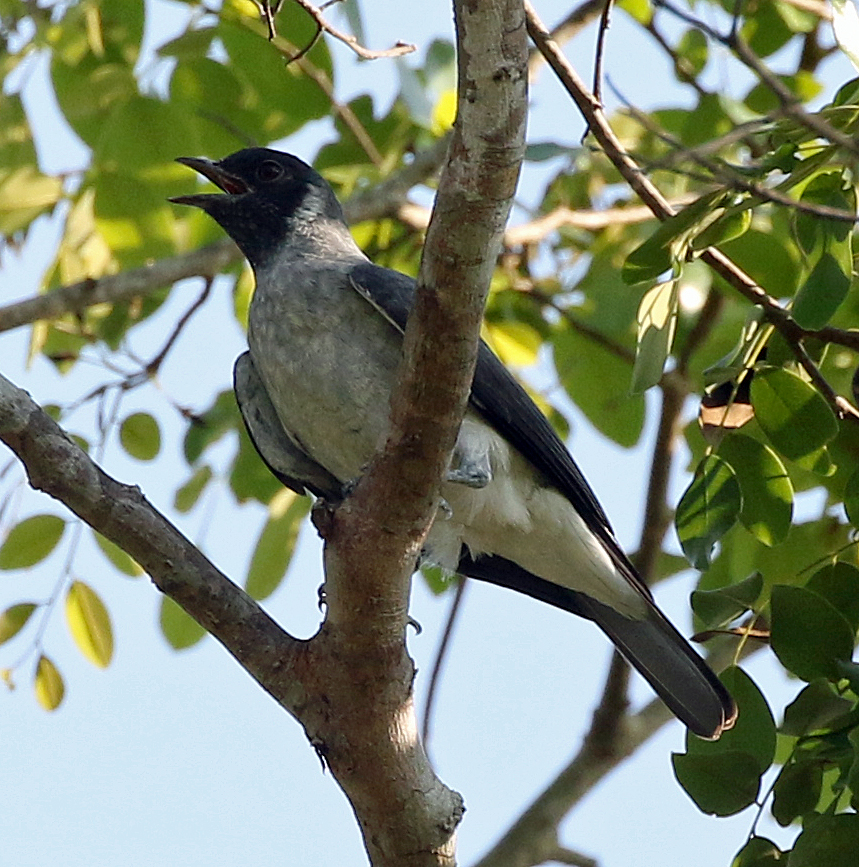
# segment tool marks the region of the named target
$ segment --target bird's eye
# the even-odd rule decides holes
[[[271,160],[267,160],[260,165],[257,171],[257,176],[259,180],[266,183],[275,181],[281,177],[283,173],[283,168],[276,162]]]

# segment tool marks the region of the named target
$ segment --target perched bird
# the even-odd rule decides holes
[[[183,157],[178,160],[212,181],[223,193],[180,196],[171,201],[202,208],[232,237],[252,265],[257,283],[249,314],[248,349],[235,364],[235,392],[248,432],[265,462],[283,483],[297,492],[336,497],[361,472],[386,433],[390,397],[401,354],[403,332],[416,288],[413,278],[371,263],[354,242],[332,188],[315,170],[294,156],[263,148],[250,148],[218,161]],[[702,738],[716,738],[736,720],[736,704],[712,671],[656,607],[650,593],[617,542],[606,515],[569,452],[532,400],[486,345],[481,342],[470,400],[441,493],[444,501],[426,542],[426,558],[449,570],[519,591],[594,621],[685,725]]]

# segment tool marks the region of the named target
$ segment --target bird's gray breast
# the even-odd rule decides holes
[[[317,259],[282,261],[257,274],[257,287],[250,309],[248,338],[251,355],[286,431],[297,445],[342,482],[356,477],[371,457],[387,426],[390,393],[401,354],[401,336],[351,285],[348,275],[349,261],[339,264]]]

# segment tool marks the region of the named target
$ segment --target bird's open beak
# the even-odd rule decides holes
[[[228,195],[239,195],[249,191],[248,185],[241,179],[223,170],[219,163],[204,158],[188,157],[178,157],[175,162],[188,166],[204,176]],[[168,200],[177,204],[183,204],[204,207],[203,202],[216,194],[197,194],[193,195],[172,197]]]

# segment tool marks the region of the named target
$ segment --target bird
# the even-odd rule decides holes
[[[413,277],[372,263],[353,240],[334,190],[316,170],[294,155],[255,146],[220,159],[181,157],[176,160],[214,183],[220,192],[177,196],[170,201],[202,209],[232,238],[253,268],[256,285],[249,311],[248,349],[234,364],[234,388],[241,415],[253,444],[274,475],[291,490],[334,500],[359,476],[386,435],[389,402],[402,352],[403,334],[417,285]],[[650,591],[619,544],[604,511],[566,446],[526,391],[481,340],[468,405],[441,488],[442,501],[427,537],[422,557],[450,572],[507,587],[595,622],[689,731],[704,739],[717,739],[737,718],[737,705],[714,672],[658,608]]]

